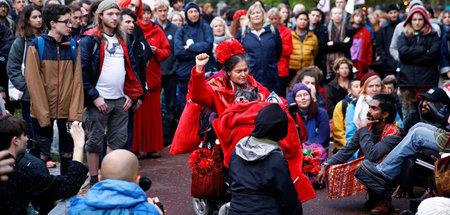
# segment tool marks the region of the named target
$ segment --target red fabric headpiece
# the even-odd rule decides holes
[[[225,41],[221,43],[217,46],[215,51],[216,57],[219,63],[221,63],[223,65],[227,59],[235,55],[240,54],[245,54],[245,51],[240,42],[235,39],[231,39],[230,41]]]
[[[131,0],[116,0],[120,8],[128,7],[128,6],[131,2]],[[138,11],[136,15],[137,15],[138,19],[142,19],[142,13],[143,15],[142,6],[142,1],[140,0],[139,5]]]
[[[233,16],[233,21],[239,17],[243,15],[246,15],[247,13],[247,11],[245,10],[238,10],[238,12],[237,10]]]

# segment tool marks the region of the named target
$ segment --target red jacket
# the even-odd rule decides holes
[[[285,77],[289,76],[289,64],[290,56],[293,50],[293,46],[292,39],[291,30],[287,27],[281,24],[278,28],[280,35],[282,39],[282,51],[280,60],[278,62],[278,71],[279,77]]]
[[[360,56],[359,60],[353,60],[353,65],[357,70],[358,68],[359,73],[357,73],[357,77],[360,79],[368,72],[368,68],[372,63],[372,46],[371,35],[370,31],[366,28],[362,26],[356,29],[356,33],[353,37],[353,42],[352,49],[357,47],[353,47],[357,44],[354,40],[362,40],[360,48],[361,48]]]
[[[213,125],[221,145],[224,156],[224,165],[228,167],[231,154],[239,140],[250,135],[255,126],[254,120],[260,109],[271,103],[254,101],[249,103],[242,103],[236,104],[229,108],[217,119],[213,121]],[[289,120],[288,132],[288,136],[284,139],[280,141],[280,147],[288,163],[291,175],[291,179],[295,182],[294,185],[297,191],[299,199],[303,202],[315,198],[315,192],[309,180],[302,171],[303,159],[302,147],[298,138],[298,134],[294,120],[290,117],[288,112],[284,105],[279,105],[285,110]]]
[[[167,59],[170,55],[170,45],[164,33],[161,28],[157,25],[151,21],[148,25],[144,25],[139,20],[137,23],[143,30],[147,41],[150,46],[156,46],[157,48],[156,52],[149,61],[149,63],[146,69],[146,78],[147,86],[148,90],[161,90],[161,70],[160,63]]]
[[[124,87],[124,93],[132,99],[137,99],[144,94],[144,91],[138,79],[131,66],[130,59],[128,54],[128,50],[126,44],[122,39],[118,39],[123,49],[125,58],[125,65],[126,75]],[[99,49],[100,53],[100,69],[99,74],[97,78],[99,78],[101,73],[104,59],[105,51],[105,43],[103,39],[102,41]],[[101,38],[101,37],[100,33],[96,27],[95,27],[91,29],[90,29],[83,33],[83,34],[88,35],[90,34],[95,35]]]
[[[189,83],[189,92],[187,100],[191,99],[195,103],[205,107],[207,107],[217,112],[219,116],[229,107],[234,104],[235,97],[234,93],[234,89],[235,85],[231,83],[231,80],[227,76],[225,72],[221,71],[224,74],[219,75],[215,78],[209,79],[205,83],[205,68],[202,73],[196,73],[196,67],[194,66],[191,72],[191,79]],[[265,101],[270,94],[270,92],[263,86],[255,80],[251,74],[249,74],[247,79],[249,84],[251,88],[257,87],[259,92],[259,101]]]

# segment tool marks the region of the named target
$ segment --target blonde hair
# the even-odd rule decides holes
[[[267,13],[267,17],[269,18],[273,16],[277,16],[277,17],[281,18],[281,15],[278,9],[276,8],[271,8]]]
[[[169,21],[173,22],[172,21],[173,16],[178,15],[181,17],[182,21],[182,25],[186,24],[185,23],[185,19],[184,14],[178,11],[172,11],[169,15],[168,17]]]
[[[262,7],[258,4],[253,4],[248,10],[247,15],[246,15],[248,20],[247,25],[248,28],[251,29],[255,29],[253,25],[250,20],[250,14],[255,10],[260,10],[263,15],[263,26],[261,27],[264,27],[268,25],[270,25],[270,20],[269,20],[265,11],[263,7]]]
[[[154,3],[154,10],[156,10],[161,7],[166,7],[168,10],[170,7],[170,5],[168,1],[166,0],[156,0]]]
[[[216,17],[211,21],[210,26],[212,29],[213,27],[213,23],[216,21],[220,22],[224,27],[224,35],[222,35],[226,37],[226,40],[229,40],[233,38],[230,32],[224,19],[218,16]]]
[[[367,95],[367,88],[370,82],[377,79],[380,80],[380,87],[381,85],[381,78],[379,76],[375,75],[373,76],[372,76],[365,80],[367,81],[364,82],[364,86],[363,84],[360,95]]]

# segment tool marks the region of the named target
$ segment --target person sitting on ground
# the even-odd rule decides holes
[[[444,106],[445,104],[448,108],[450,104],[450,100],[445,91],[440,88],[436,87],[429,90],[425,93],[421,95],[419,104],[415,112],[411,113],[405,120],[405,132],[407,133],[417,123],[421,122],[432,125],[439,128],[445,128],[447,125],[447,118],[450,114],[449,109]]]
[[[162,214],[158,198],[147,198],[146,194],[138,184],[141,177],[139,173],[139,163],[137,157],[128,150],[118,149],[106,155],[102,161],[101,170],[99,177],[99,182],[90,188],[85,197],[79,198],[72,198],[69,213],[73,215],[80,214],[100,213],[100,211],[104,214],[153,214],[157,215]]]
[[[356,79],[352,79],[354,80],[349,80],[347,89],[348,95],[343,99],[337,103],[334,109],[333,114],[333,137],[334,145],[333,154],[337,153],[337,151],[347,144],[345,129],[345,125],[347,114],[347,109],[352,101],[358,97],[361,90],[360,85],[360,80]]]
[[[229,174],[231,182],[230,186],[231,192],[230,214],[302,214],[302,207],[301,203],[297,198],[297,193],[292,182],[288,164],[281,150],[278,142],[286,137],[288,132],[288,117],[285,111],[277,104],[269,104],[260,110],[255,119],[255,128],[249,136],[242,139],[238,142],[230,158],[230,165]]]
[[[297,74],[292,80],[290,84],[289,91],[289,92],[286,97],[287,101],[290,103],[294,102],[294,99],[295,95],[292,95],[291,92],[295,84],[300,83],[302,83],[306,85],[310,89],[313,100],[318,103],[320,107],[328,111],[327,107],[326,96],[326,92],[319,84],[320,79],[318,75],[322,73],[318,67],[315,66],[312,66],[301,69]]]
[[[71,127],[70,132],[73,139],[74,145],[73,157],[67,170],[67,174],[55,176],[42,174],[38,174],[24,170],[13,165],[15,171],[7,175],[10,180],[0,183],[0,203],[0,211],[5,214],[27,214],[27,207],[32,200],[45,199],[55,201],[59,199],[71,197],[77,193],[84,182],[88,171],[83,163],[83,152],[85,136],[80,122],[74,121]],[[20,155],[25,153],[27,141],[26,130],[26,122],[18,117],[9,115],[0,117],[0,139],[5,140],[0,142],[0,150],[8,149],[10,154],[9,157],[15,159]]]
[[[401,140],[401,129],[395,123],[396,111],[394,103],[394,99],[392,95],[379,94],[373,97],[373,98],[370,102],[367,118],[363,119],[357,131],[350,142],[349,142],[323,164],[318,176],[319,183],[323,183],[327,176],[328,166],[346,163],[359,148],[361,153],[362,152],[366,159],[375,162],[379,161],[381,159],[393,149]],[[369,198],[364,207],[372,209],[380,201],[380,197],[369,191]]]
[[[319,107],[317,103],[313,101],[311,91],[305,84],[301,83],[297,83],[292,90],[292,94],[298,107],[297,113],[294,119],[295,119],[297,124],[302,123],[306,126],[307,136],[306,142],[309,144],[318,144],[322,145],[325,149],[329,147],[329,137],[330,131],[329,120],[328,115],[325,109]]]
[[[450,147],[445,148],[447,142],[449,137],[446,130],[438,128],[429,124],[420,122],[413,126],[405,137],[385,158],[381,163],[377,164],[370,161],[363,161],[360,165],[365,167],[364,169],[360,168],[362,174],[366,176],[363,177],[359,176],[358,180],[370,190],[376,187],[384,187],[388,193],[390,191],[388,187],[395,187],[395,180],[399,175],[401,173],[404,160],[410,157],[414,157],[424,148],[433,150],[437,152],[441,152],[450,153]],[[390,211],[391,207],[391,200],[387,199],[380,204],[377,208],[382,209],[385,211]],[[450,118],[448,118],[447,124],[450,124]],[[385,193],[381,193],[377,195],[385,195]]]

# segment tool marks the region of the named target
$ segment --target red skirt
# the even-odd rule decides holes
[[[135,114],[134,119],[133,144],[130,151],[137,152],[151,152],[162,151],[164,147],[163,142],[162,117],[160,101],[160,90],[154,90],[152,91],[148,91],[148,93],[145,97],[143,103],[140,107]]]

